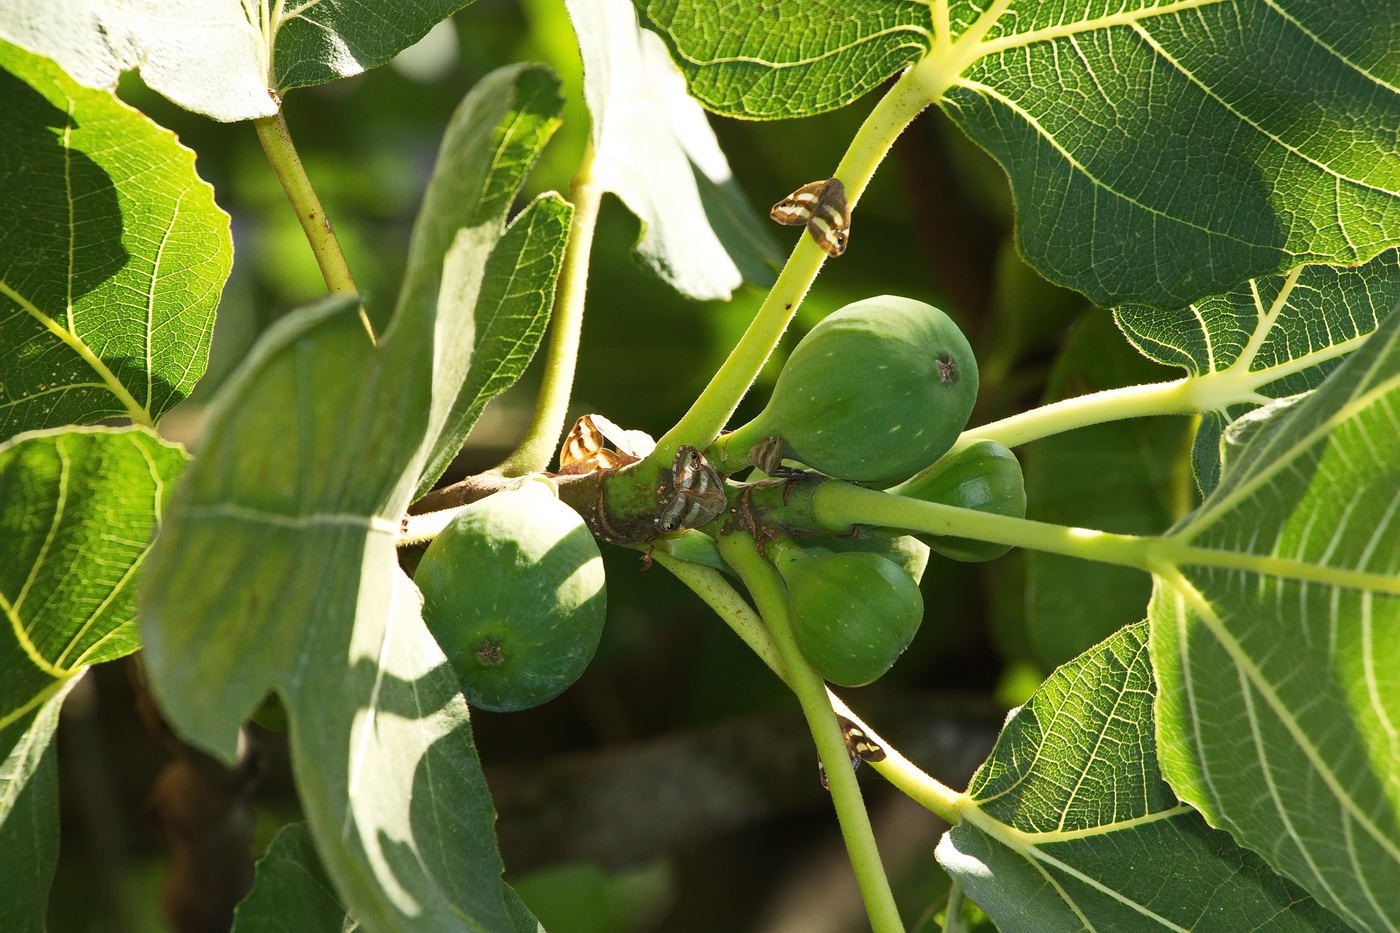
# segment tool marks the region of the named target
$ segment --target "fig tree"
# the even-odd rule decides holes
[[[491,711],[514,711],[538,705],[559,695],[578,678],[595,654],[605,619],[604,571],[598,546],[579,514],[558,499],[551,482],[532,479],[517,489],[497,493],[466,506],[429,545],[418,566],[415,580],[424,597],[423,618],[454,669],[468,703]]]
[[[769,404],[753,421],[722,437],[710,451],[722,457],[726,472],[743,464],[752,445],[774,434],[783,439],[782,455],[832,477],[890,486],[929,465],[950,448],[966,424],[977,395],[978,369],[969,344],[954,322],[939,309],[919,301],[883,295],[848,305],[820,321],[799,343],[781,371]]]

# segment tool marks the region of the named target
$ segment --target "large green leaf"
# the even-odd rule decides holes
[[[0,446],[0,608],[6,619],[0,643],[0,728],[32,711],[87,665],[123,656],[137,649],[133,581],[145,558],[169,493],[188,459],[181,449],[164,443],[144,429],[89,428],[23,434]]]
[[[1205,414],[1196,438],[1194,460],[1199,484],[1209,492],[1219,479],[1221,436],[1226,424],[1259,404],[1316,388],[1348,352],[1359,346],[1400,301],[1400,250],[1391,248],[1360,268],[1307,265],[1284,274],[1254,279],[1223,295],[1208,297],[1178,310],[1164,311],[1138,306],[1124,306],[1114,312],[1120,328],[1143,353],[1163,363],[1184,367],[1197,384],[1193,390],[1205,401]]]
[[[584,65],[584,92],[592,118],[593,182],[618,195],[644,225],[637,252],[658,274],[681,293],[696,299],[727,299],[747,275],[759,284],[770,284],[779,257],[765,226],[761,226],[736,184],[703,111],[686,95],[684,83],[656,34],[639,29],[636,14],[628,0],[567,0],[566,4],[577,35]]]
[[[1242,420],[1228,434],[1221,482],[1198,510],[1178,525],[1155,552],[1157,585],[1151,606],[1153,663],[1162,689],[1158,708],[1164,772],[1178,793],[1361,930],[1392,930],[1400,922],[1400,591],[1400,316],[1393,315],[1308,397],[1280,402]]]
[[[275,114],[279,103],[271,88],[280,92],[355,74],[384,63],[423,36],[431,27],[472,0],[416,0],[385,5],[355,0],[311,0],[299,3],[250,3],[237,0],[211,0],[174,6],[160,0],[10,0],[0,7],[0,36],[53,58],[82,86],[111,89],[122,72],[138,67],[145,83],[181,106],[227,122]]]
[[[1053,673],[1027,704],[1011,715],[989,759],[972,779],[965,819],[945,836],[937,850],[939,860],[1005,933],[1097,930],[1114,931],[1268,931],[1346,930],[1346,926],[1222,832],[1209,828],[1199,814],[1176,799],[1159,772],[1153,736],[1153,678],[1147,650],[1147,625],[1137,622]]]
[[[1191,426],[1184,416],[1107,422],[1040,439],[1029,448],[1024,459],[1029,519],[1130,534],[1160,534],[1193,505],[1190,477],[1179,469]],[[1141,621],[1151,590],[1151,578],[1134,568],[1085,561],[1031,549],[1023,554],[1026,568],[1025,600],[1027,635],[1036,660],[1047,670],[1063,664],[1125,625]],[[1057,360],[1047,388],[1046,402],[1159,379],[1164,369],[1144,359],[1123,341],[1105,312],[1094,311],[1078,323]]]
[[[58,720],[60,707],[75,679],[69,679],[47,697],[42,704],[0,724],[0,874],[5,886],[3,909],[6,930],[10,933],[44,933],[50,886],[58,852],[59,826],[57,774],[52,739]]]
[[[1350,264],[1367,261],[1400,238],[1400,150],[1393,130],[1400,120],[1400,23],[1389,0],[1145,0],[1089,5],[1061,0],[957,0],[944,4],[792,0],[762,5],[686,0],[638,0],[648,19],[665,34],[697,97],[721,113],[744,117],[796,117],[839,106],[913,63],[908,92],[942,108],[1006,169],[1017,208],[1019,249],[1049,279],[1075,288],[1106,308],[1131,301],[1169,308],[1234,287],[1248,278],[1311,262]]]
[[[193,155],[176,138],[106,92],[80,88],[49,61],[0,42],[0,342],[0,439],[24,430],[124,416],[149,425],[187,394],[205,369],[216,304],[233,259],[228,217],[214,203],[212,188],[196,175]]]
[[[215,401],[199,457],[180,488],[143,580],[143,634],[152,690],[173,726],[190,741],[227,757],[234,751],[239,725],[270,687],[280,692],[289,715],[292,757],[300,795],[322,862],[348,908],[361,923],[380,931],[513,930],[518,921],[503,891],[490,803],[455,677],[421,619],[419,594],[397,565],[396,546],[400,522],[475,364],[470,352],[489,255],[502,238],[502,219],[533,158],[538,133],[512,131],[540,117],[529,108],[541,69],[521,65],[488,75],[462,104],[439,158],[438,178],[489,164],[463,213],[478,222],[430,240],[448,247],[436,302],[406,300],[380,344],[372,343],[350,301],[333,299],[296,313],[272,328]],[[567,217],[567,204],[545,195],[514,220],[528,229],[540,214]],[[521,288],[549,289],[520,269]]]

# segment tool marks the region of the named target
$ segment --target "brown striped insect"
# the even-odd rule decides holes
[[[830,256],[840,256],[846,249],[849,234],[850,212],[842,182],[834,177],[805,185],[775,205],[769,214],[772,219],[783,225],[805,225],[813,240]]]
[[[652,452],[655,446],[654,440],[643,431],[623,429],[600,414],[585,414],[578,419],[564,441],[559,456],[560,474],[580,474],[615,468],[639,461]],[[610,451],[603,445],[610,441],[616,449]]]
[[[854,722],[848,718],[838,714],[837,718],[845,741],[852,768],[856,770],[862,762],[882,762],[887,756],[887,752]],[[825,770],[819,763],[819,771],[823,787],[830,790]]]
[[[655,520],[658,533],[668,533],[701,526],[714,519],[726,508],[727,502],[721,478],[696,447],[682,446],[677,451],[671,468],[663,474],[661,484],[658,489],[658,507]]]

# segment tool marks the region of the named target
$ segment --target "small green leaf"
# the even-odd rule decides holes
[[[0,718],[0,876],[5,882],[4,920],[8,933],[44,933],[49,891],[58,853],[59,823],[56,755],[51,744],[63,701],[76,678],[60,684],[36,707],[15,718]]]
[[[164,443],[144,429],[91,428],[23,434],[0,446],[0,608],[7,620],[0,643],[0,728],[38,706],[61,684],[90,664],[119,657],[136,650],[133,579],[144,561],[170,491],[188,459],[181,449]]]
[[[122,416],[150,425],[188,393],[205,368],[216,305],[233,259],[228,217],[215,205],[212,188],[195,173],[194,155],[173,136],[106,92],[80,88],[49,61],[0,42],[0,344],[0,439],[27,430]]]
[[[473,0],[414,0],[394,3],[391,7],[367,0],[314,0],[274,8],[280,16],[275,21],[274,71],[279,92],[358,74],[383,64],[422,38],[434,26]]]
[[[385,63],[471,0],[417,0],[388,7],[363,0],[311,0],[299,3],[249,3],[236,0],[205,0],[197,4],[182,4],[173,16],[165,4],[122,0],[13,0],[0,6],[0,37],[54,59],[79,84],[93,88],[114,88],[122,72],[139,67],[144,83],[180,106],[225,122],[271,116],[278,111],[277,92],[351,76]]]
[[[746,274],[765,286],[774,280],[771,267],[780,259],[772,240],[739,191],[703,111],[686,94],[685,83],[656,34],[638,28],[636,14],[628,0],[567,0],[566,4],[577,35],[584,65],[584,92],[592,118],[593,182],[618,195],[644,226],[636,251],[662,278],[684,295],[699,299],[727,299]]]
[[[461,322],[462,331],[442,343],[443,352],[461,356],[463,347],[470,347],[471,369],[432,447],[418,491],[424,493],[445,470],[487,402],[516,381],[537,350],[548,321],[572,212],[568,204],[552,194],[536,200],[506,228],[503,222],[524,177],[558,127],[563,104],[557,76],[540,65],[516,65],[487,76],[457,110],[447,130],[413,235],[408,269],[395,314],[423,319],[432,315],[440,303],[454,303],[452,318]],[[461,229],[470,229],[478,248],[493,251],[483,271],[446,280],[445,255]]]
[[[283,826],[272,840],[265,855],[257,864],[253,888],[237,907],[232,933],[263,933],[270,930],[286,930],[301,933],[342,933],[348,927],[346,912],[322,866],[307,824],[303,822]]]
[[[1221,435],[1228,423],[1259,404],[1316,388],[1350,351],[1356,349],[1400,301],[1400,250],[1390,249],[1362,267],[1303,266],[1284,274],[1254,279],[1225,294],[1204,298],[1183,309],[1164,311],[1138,306],[1123,306],[1114,311],[1118,325],[1140,351],[1161,363],[1182,367],[1197,380],[1195,391],[1207,399],[1206,414],[1195,441],[1194,460],[1199,486],[1208,493],[1219,480]]]
[[[1182,463],[1191,425],[1185,417],[1162,417],[1102,423],[1036,441],[1024,457],[1029,518],[1126,534],[1159,534],[1194,505],[1192,482]],[[1136,569],[1030,550],[1025,552],[1027,634],[1037,662],[1047,670],[1063,664],[1125,625],[1140,621],[1151,590],[1151,579]],[[1047,402],[1097,391],[1161,379],[1164,369],[1146,360],[1124,343],[1104,311],[1092,311],[1076,326],[1057,360],[1047,388]]]
[[[846,0],[839,4],[815,0],[784,0],[761,4],[719,4],[705,0],[634,0],[645,23],[665,37],[673,58],[687,77],[691,94],[718,114],[753,119],[774,119],[812,115],[846,105],[929,53],[933,35],[931,6],[921,3],[891,3],[886,0]]]
[[[1400,381],[1400,315],[1392,315],[1312,393],[1264,408],[1227,436],[1228,453],[1220,482],[1200,508],[1176,526],[1155,554],[1156,589],[1151,606],[1153,664],[1161,685],[1158,713],[1163,770],[1179,794],[1360,930],[1391,930],[1400,925],[1400,796],[1395,789],[1400,760],[1396,723],[1400,721]]]
[[[1132,931],[1345,931],[1346,926],[1291,884],[1175,798],[1159,773],[1153,736],[1153,678],[1147,650],[1147,625],[1137,622],[1053,673],[1025,706],[1012,713],[990,757],[972,779],[965,819],[944,836],[936,852],[940,862],[1004,933],[1095,930]]]
[[[457,166],[489,166],[457,223],[434,226],[415,240],[416,273],[383,340],[374,345],[349,299],[328,300],[289,316],[270,329],[212,406],[199,457],[179,489],[142,581],[143,636],[152,691],[173,727],[190,741],[226,757],[235,749],[239,725],[270,687],[278,691],[289,714],[292,759],[300,797],[323,865],[349,911],[368,928],[385,931],[511,931],[524,923],[503,888],[491,806],[455,676],[421,620],[419,592],[398,567],[396,549],[401,519],[447,429],[474,362],[470,353],[483,281],[512,196],[533,160],[514,147],[521,95],[537,85],[540,69],[516,67],[484,78],[459,110],[470,125],[455,125],[439,175]],[[557,213],[557,200],[544,199],[530,212]],[[443,263],[439,286],[426,284],[435,263]],[[516,226],[533,229],[528,215]]]

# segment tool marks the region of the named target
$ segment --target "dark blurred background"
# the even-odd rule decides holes
[[[607,546],[610,614],[602,648],[581,681],[546,707],[517,714],[475,714],[475,733],[501,815],[499,830],[509,875],[552,933],[863,930],[866,924],[798,707],[777,681],[700,602],[659,567],[644,569],[637,552]],[[125,933],[171,930],[161,904],[184,913],[183,929],[220,929],[254,859],[280,825],[300,818],[281,733],[250,725],[247,765],[232,773],[181,747],[142,703],[138,658],[95,669],[65,709],[60,738],[64,837],[49,929]],[[964,327],[981,361],[982,392],[974,424],[1023,410],[1046,398],[1168,376],[1128,350],[1103,311],[1037,277],[1019,258],[1011,239],[1012,207],[1002,171],[937,111],[925,113],[903,134],[859,205],[847,254],[825,266],[779,356],[807,326],[849,301],[890,292],[942,306]],[[571,106],[523,196],[567,188],[588,131],[577,51],[560,0],[478,0],[392,64],[366,75],[290,94],[284,105],[291,132],[363,290],[382,306],[395,296],[415,212],[450,112],[481,75],[513,60],[543,60],[562,74]],[[845,694],[850,703],[917,763],[960,790],[988,750],[1006,709],[1024,700],[1046,670],[1142,612],[1146,580],[1131,579],[1121,606],[1104,607],[1104,590],[1014,554],[984,565],[956,564],[934,554],[923,583],[928,614],[915,644],[879,684]],[[597,227],[574,407],[660,436],[694,399],[758,307],[763,293],[747,286],[728,303],[698,303],[679,297],[631,257],[639,223],[609,197]],[[219,313],[208,374],[191,399],[162,424],[169,434],[196,447],[203,406],[269,323],[324,292],[313,259],[249,123],[222,125],[185,113],[128,79],[121,94],[197,152],[199,169],[232,217],[237,259]],[[801,184],[830,174],[876,94],[842,110],[799,121],[752,123],[712,118],[712,124],[757,215]],[[893,883],[910,927],[927,930],[946,884],[932,853],[942,826],[867,769],[862,781]],[[1101,465],[1089,473],[1094,487],[1056,496],[1087,479],[1063,455],[1117,457],[1121,438],[1110,434],[1037,455],[1038,444],[1022,452],[1036,513],[1094,526],[1087,504],[1133,473],[1134,462]],[[449,479],[494,465],[522,435],[539,375],[533,370],[483,416]],[[1134,490],[1149,514],[1119,531],[1157,531],[1181,505],[1168,474]],[[777,366],[771,365],[735,423],[759,410]],[[1154,451],[1181,446],[1180,423],[1151,437]],[[785,253],[800,232],[773,227]]]

